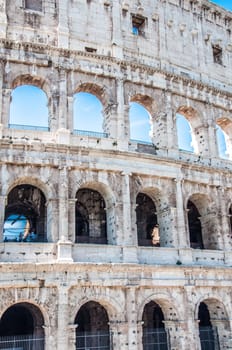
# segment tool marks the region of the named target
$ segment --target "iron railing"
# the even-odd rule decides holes
[[[83,130],[75,129],[73,130],[73,134],[81,136],[85,136],[101,138],[108,138],[108,133],[92,131]]]
[[[131,142],[134,142],[139,144],[153,146],[153,143],[151,141],[147,141],[134,139],[130,139]]]
[[[166,330],[164,328],[160,328],[148,329],[145,328],[143,331],[143,350],[169,350],[169,346],[168,337]]]
[[[39,126],[26,125],[14,124],[9,124],[9,128],[14,129],[28,130],[45,131],[49,131],[49,127]]]
[[[110,333],[108,332],[99,331],[97,332],[78,332],[76,338],[76,350],[112,350],[111,340]]]
[[[208,327],[199,327],[199,333],[201,346],[201,350],[220,350],[220,347],[218,338],[217,329],[216,328]]]
[[[44,350],[44,337],[38,337],[31,335],[16,335],[14,336],[1,336],[0,339],[0,349],[3,350]]]

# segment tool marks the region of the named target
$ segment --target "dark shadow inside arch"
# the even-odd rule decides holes
[[[199,324],[199,333],[201,346],[201,350],[217,350],[219,349],[218,344],[217,334],[215,330],[212,326],[210,318],[210,314],[207,305],[203,302],[201,302],[199,308],[198,314]]]
[[[88,349],[91,350],[103,350],[101,349],[111,350],[110,341],[109,320],[108,315],[104,307],[98,303],[93,301],[89,301],[80,308],[75,319],[75,324],[77,324],[76,335],[76,350]]]
[[[138,245],[141,246],[156,246],[156,247],[160,246],[159,226],[157,218],[156,207],[154,203],[150,197],[143,193],[138,193],[136,200],[136,221],[137,225]]]
[[[75,242],[79,243],[107,244],[107,228],[106,207],[104,199],[99,192],[91,189],[81,189],[77,192],[76,199],[77,197],[76,208],[76,237]]]
[[[190,238],[190,247],[196,249],[202,249],[204,248],[202,236],[202,230],[199,211],[193,202],[189,200],[187,205],[188,217],[189,232]]]
[[[164,324],[164,316],[162,310],[158,304],[152,301],[145,305],[142,318],[143,324],[143,350],[169,350],[168,343],[168,339]]]
[[[26,185],[20,185],[13,188],[8,195],[7,200],[7,204],[5,210],[5,217],[3,233],[4,242],[42,242],[47,241],[46,226],[47,221],[46,200],[42,191],[38,188],[34,186],[25,184]]]
[[[5,312],[2,316],[0,322],[0,349],[9,349],[38,350],[44,350],[44,319],[42,314],[40,310],[35,306],[29,303],[19,303],[12,306],[8,309]]]

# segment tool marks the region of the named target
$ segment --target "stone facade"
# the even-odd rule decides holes
[[[221,350],[232,349],[232,279],[231,275],[232,257],[231,207],[232,203],[232,36],[232,14],[206,0],[130,0],[0,0],[0,232],[1,236],[0,251],[0,314],[3,319],[7,312],[18,306],[30,313],[34,324],[45,339],[44,350],[77,350],[76,336],[81,328],[79,310],[84,315],[87,309],[93,319],[107,320],[104,327],[98,323],[99,330],[110,331],[110,345],[106,349],[121,350],[139,350],[152,348],[145,344],[144,330],[150,316],[143,311],[148,304],[163,314],[162,327],[166,332],[168,345],[161,349],[178,350],[201,350],[199,331],[201,305],[207,308],[215,339]],[[47,95],[49,115],[47,131],[33,128],[12,128],[10,117],[11,92],[21,85],[33,85],[43,90]],[[73,118],[74,93],[87,92],[96,96],[103,105],[103,135],[82,135],[74,133]],[[43,241],[30,242],[26,241],[9,242],[4,239],[4,222],[10,214],[16,212],[16,208],[33,224]],[[151,145],[130,140],[129,102],[137,102],[145,107],[150,115]],[[181,113],[192,127],[194,153],[179,150],[177,136],[176,113]],[[149,238],[144,236],[139,244],[138,231],[145,232],[148,213],[153,212],[153,222],[159,230],[159,243],[149,246]],[[191,238],[190,209],[195,207],[202,233],[202,249],[193,245],[200,243]],[[228,159],[220,159],[216,137],[217,124],[226,133]],[[143,201],[148,204],[142,215],[137,214],[142,209]],[[0,337],[5,335],[0,326]]]

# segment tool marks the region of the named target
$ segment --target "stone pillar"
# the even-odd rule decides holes
[[[7,21],[6,10],[6,1],[8,0],[0,0],[0,38],[6,38]]]
[[[185,217],[184,205],[183,201],[182,182],[183,180],[179,178],[174,179],[174,180],[176,184],[176,196],[177,216],[177,222],[178,240],[178,244],[179,248],[185,248],[189,247],[187,236],[187,232],[186,228]]]
[[[170,344],[170,349],[173,350],[180,350],[189,349],[188,346],[188,345],[185,340],[185,331],[183,330],[181,322],[172,320],[166,320],[168,321],[164,321],[166,333],[167,333],[167,337],[168,341]]]
[[[67,122],[67,127],[70,131],[72,134],[74,127],[74,106],[73,108],[74,102],[74,97],[72,94],[71,96],[67,96],[67,116],[66,114]]]
[[[68,1],[59,0],[58,3],[58,19],[59,23],[58,24],[58,46],[61,48],[63,48],[67,49],[69,46],[69,34],[68,19],[69,15],[68,10]]]
[[[58,128],[61,129],[66,129],[67,127],[67,80],[66,71],[62,69],[61,69],[59,73],[59,104],[58,109],[59,117]]]
[[[75,211],[76,207],[76,203],[77,199],[75,198],[71,199],[69,199],[68,203],[69,208],[68,209],[68,222],[69,226],[68,233],[68,238],[71,242],[75,243],[76,229],[75,220],[76,222],[76,213]]]
[[[183,349],[189,350],[189,349],[193,350],[197,350],[201,349],[200,345],[199,330],[199,321],[194,319],[195,307],[194,309],[195,304],[195,300],[193,297],[195,294],[195,287],[189,284],[185,286],[185,290],[186,294],[185,303],[186,310],[185,315],[185,328],[186,326],[185,335],[185,341],[186,347]],[[188,278],[191,279],[192,275],[189,275]]]
[[[49,199],[46,204],[47,208],[47,238],[48,242],[57,242],[59,238],[59,230],[58,226],[59,218],[59,206],[58,199]]]
[[[45,339],[45,350],[53,350],[57,348],[57,327],[51,326],[53,327],[44,325],[43,327],[44,331]]]
[[[128,348],[128,323],[119,321],[118,322],[114,321],[109,323],[110,328],[111,340],[112,348],[115,350],[123,350],[121,349],[127,350]]]
[[[7,196],[5,196],[1,195],[0,198],[0,242],[2,242],[4,238],[3,231],[5,215],[5,209],[7,201]]]
[[[122,172],[122,191],[123,213],[122,221],[123,225],[123,240],[122,245],[124,246],[123,249],[123,261],[129,263],[137,263],[137,245],[135,241],[136,237],[134,237],[132,233],[131,220],[131,209],[130,186],[130,176],[131,174],[126,172]]]
[[[123,230],[124,239],[123,241],[123,245],[133,245],[134,243],[131,230],[131,208],[130,187],[130,178],[131,174],[127,172],[123,172],[121,173],[122,177],[122,191],[123,211],[123,216],[122,220]]]
[[[10,109],[11,93],[11,89],[4,88],[6,89],[2,89],[2,100],[1,115],[1,119],[0,123],[4,125],[4,127],[8,127],[9,123],[10,113]]]
[[[69,349],[68,334],[69,315],[68,294],[68,287],[65,287],[60,285],[58,289],[59,293],[58,298],[58,320],[57,341],[57,350],[71,350]]]
[[[231,241],[231,233],[230,220],[229,213],[227,210],[225,203],[225,193],[224,188],[220,187],[218,189],[218,197],[220,209],[220,222],[221,234],[223,242],[223,250],[231,250],[232,246]]]
[[[110,103],[104,108],[103,115],[103,129],[105,133],[107,133],[110,138],[117,138],[117,104],[111,103]]]
[[[77,325],[68,325],[68,329],[67,333],[68,339],[68,350],[75,350],[76,348],[76,331]]]
[[[59,182],[59,239],[63,238],[62,239],[63,241],[67,241],[68,239],[68,182],[68,172],[67,167],[61,167],[60,169]]]
[[[217,213],[209,213],[209,214],[202,216],[199,218],[201,222],[202,230],[202,235],[204,247],[205,249],[218,250],[222,250],[223,248],[223,243],[222,236],[220,230],[219,231],[220,226],[219,221],[220,223],[219,217]]]
[[[122,78],[116,80],[116,90],[117,102],[116,119],[116,132],[115,136],[117,139],[119,143],[120,148],[127,150],[128,148],[128,143],[130,139],[130,130],[129,109],[129,105],[125,105],[124,98],[124,82]]]
[[[208,133],[209,151],[209,156],[212,158],[218,157],[219,155],[219,151],[217,141],[216,130],[216,126],[214,120],[208,120]],[[208,108],[208,113],[212,118],[212,109]]]
[[[137,322],[136,293],[136,288],[131,286],[126,289],[126,312],[128,323],[128,350],[138,350],[138,345],[137,326]]]
[[[116,0],[117,1],[114,0],[112,3],[112,53],[113,57],[118,57],[116,58],[122,59],[123,57],[123,52],[122,48],[123,44],[122,36],[121,23],[121,12],[122,10],[120,2]]]

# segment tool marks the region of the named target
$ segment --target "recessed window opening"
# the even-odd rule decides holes
[[[203,302],[201,302],[199,308],[198,316],[199,322],[199,333],[201,345],[201,349],[203,350],[207,349],[208,350],[214,350],[218,349],[218,346],[215,332],[212,326],[210,318],[210,314],[207,305]]]
[[[30,85],[24,85],[16,87],[12,92],[10,108],[9,127],[11,128],[24,129],[29,129],[41,131],[45,131],[49,130],[49,121],[48,100],[46,95],[44,91],[36,86]]]
[[[41,12],[42,10],[42,0],[25,0],[25,9],[34,10],[32,11],[37,11]]]
[[[79,325],[76,329],[76,350],[90,349],[95,350],[110,349],[110,343],[109,320],[108,315],[104,307],[98,303],[93,301],[89,301],[80,308],[75,319],[75,324]]]
[[[216,133],[218,149],[219,157],[226,159],[230,158],[229,157],[228,150],[227,152],[226,136],[225,132],[221,129],[221,127],[217,125],[216,128]]]
[[[164,316],[162,310],[158,304],[152,301],[145,305],[142,318],[143,322],[143,350],[157,349],[168,350],[168,346],[167,335],[164,325]]]
[[[94,190],[90,189],[82,189],[77,192],[76,213],[76,242],[79,243],[107,244],[107,228],[106,209],[105,202],[103,198],[100,193]]]
[[[186,118],[181,114],[177,113],[176,116],[176,123],[177,131],[178,145],[179,149],[185,151],[190,152],[194,152],[192,136],[192,129],[190,124]]]
[[[140,104],[136,102],[131,102],[130,105],[129,115],[130,125],[130,138],[131,140],[140,141],[147,143],[151,143],[151,138],[150,134],[151,130],[150,119],[150,115],[147,110],[146,108],[145,108]]]
[[[199,212],[197,208],[194,203],[189,200],[187,205],[188,217],[189,232],[190,238],[190,247],[196,249],[202,249],[205,247],[203,246],[202,231],[201,222],[199,218],[200,216]]]
[[[19,303],[12,306],[4,312],[1,318],[0,323],[0,349],[37,349],[44,350],[44,320],[43,316],[40,311],[37,307],[31,304],[27,303]]]
[[[146,18],[143,17],[138,15],[133,15],[132,18],[132,33],[135,35],[140,35],[144,36],[145,34],[145,30]]]
[[[90,93],[84,92],[79,92],[74,95],[74,114],[73,123],[74,133],[89,136],[96,136],[102,137],[106,136],[103,130],[103,116],[102,112],[103,110],[103,106],[99,99],[94,95]]]
[[[30,185],[19,185],[11,190],[8,196],[8,203],[5,209],[5,218],[3,230],[3,238],[5,242],[41,242],[46,241],[46,221],[46,201],[42,191],[35,187]]]
[[[219,45],[215,45],[213,46],[212,47],[213,53],[213,57],[214,63],[216,63],[222,65],[222,49]]]
[[[143,246],[151,246],[160,247],[160,241],[159,228],[155,204],[153,202],[150,197],[143,193],[139,193],[136,199],[136,219],[137,225],[138,245]]]

